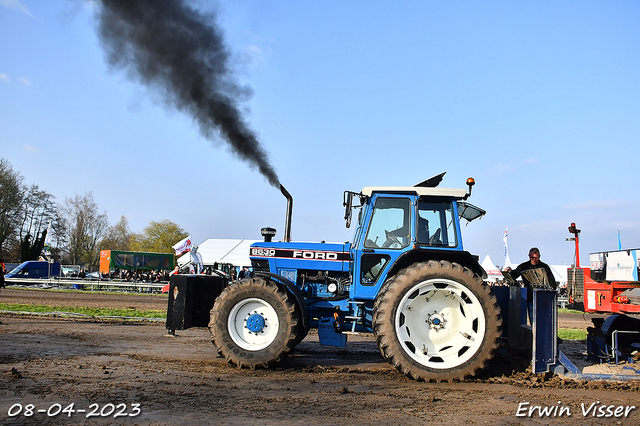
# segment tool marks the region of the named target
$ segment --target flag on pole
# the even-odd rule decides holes
[[[51,220],[48,225],[46,236],[45,238],[43,250],[44,250],[44,254],[48,256],[51,254],[51,234],[52,230],[51,225]]]
[[[622,250],[621,245],[620,232],[618,229],[618,249],[621,250]]]
[[[509,267],[511,267],[511,262],[509,258],[508,251],[508,227],[506,227],[503,239],[504,245],[504,268]]]
[[[191,250],[191,235],[188,236],[171,247],[175,250],[175,255],[178,256],[182,255],[183,253],[188,252]]]

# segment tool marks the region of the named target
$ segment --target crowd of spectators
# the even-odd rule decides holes
[[[130,270],[132,269],[123,270],[117,269],[109,274],[102,273],[101,278],[107,280],[118,280],[126,282],[143,283],[152,283],[169,282],[170,272],[165,270]]]
[[[176,267],[173,271],[161,270],[116,269],[108,273],[103,272],[99,274],[99,280],[111,280],[134,283],[156,283],[169,282],[171,275],[175,273],[189,273],[188,269]],[[249,268],[245,267],[239,268],[234,267],[224,268],[228,270],[219,270],[216,263],[214,266],[205,266],[201,273],[206,275],[223,274],[232,281],[235,281],[246,278],[250,278],[254,276],[253,271]],[[90,274],[86,273],[82,267],[79,271],[70,271],[64,275],[70,277],[83,279],[91,277],[97,278],[97,272]]]

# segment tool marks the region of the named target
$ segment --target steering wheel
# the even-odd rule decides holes
[[[398,248],[402,246],[402,243],[398,240],[399,239],[395,236],[390,232],[386,230],[385,231],[386,241],[383,243],[382,248]]]

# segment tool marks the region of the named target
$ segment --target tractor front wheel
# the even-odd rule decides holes
[[[212,342],[221,356],[239,367],[255,368],[260,367],[266,368],[287,356],[297,342],[300,319],[299,314],[287,291],[273,283],[260,278],[252,278],[237,282],[226,288],[217,299],[211,311],[209,328]]]

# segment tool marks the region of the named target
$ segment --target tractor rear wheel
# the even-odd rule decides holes
[[[266,368],[286,357],[296,344],[300,321],[299,312],[286,290],[269,281],[257,277],[236,282],[225,289],[217,299],[211,311],[209,328],[212,342],[221,356],[239,367],[247,367],[253,369],[260,367]]]
[[[433,381],[446,381],[463,380],[485,366],[492,357],[494,350],[498,347],[502,321],[495,296],[476,274],[458,264],[445,261],[430,261],[415,264],[401,271],[385,283],[374,305],[373,327],[382,356],[399,371],[416,380]]]

